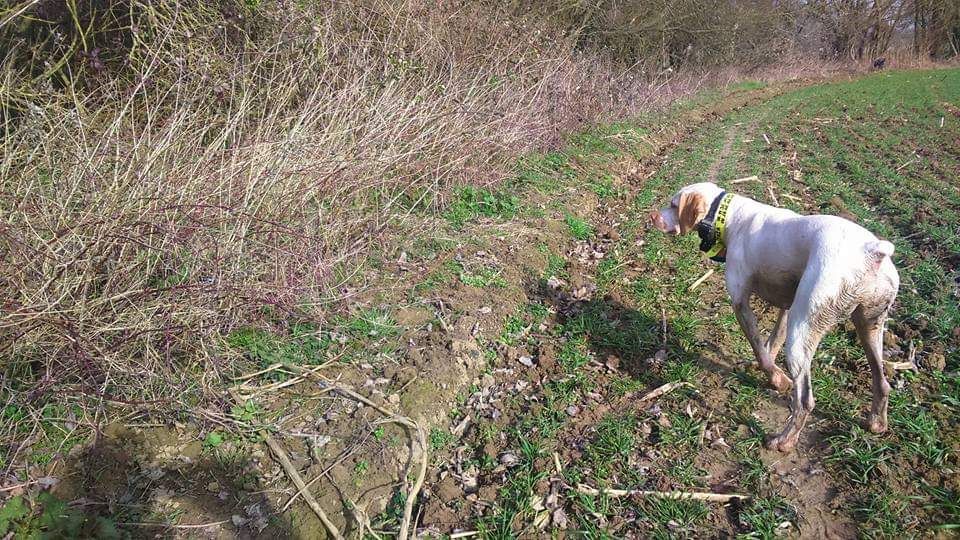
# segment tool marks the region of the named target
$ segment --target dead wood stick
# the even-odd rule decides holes
[[[799,197],[790,194],[782,193],[781,196],[791,200],[798,201],[803,200]]]
[[[660,397],[680,387],[687,386],[693,387],[690,383],[684,382],[669,382],[655,389],[639,399],[638,401],[641,402],[652,400]]]
[[[909,361],[895,362],[888,361],[884,361],[884,364],[892,370],[894,371],[905,370],[917,370],[917,367],[915,363]]]
[[[285,366],[281,363],[275,363],[259,371],[252,373],[231,378],[235,381],[244,381],[257,376],[271,372]]]
[[[768,191],[775,206],[780,206],[780,204],[776,195],[772,187],[773,186],[768,186]]]
[[[759,177],[756,175],[740,178],[730,181],[731,184],[737,184],[749,182],[754,181],[758,181]]]
[[[338,539],[344,538],[338,529],[329,519],[320,505],[307,488],[302,478],[297,471],[295,466],[291,463],[286,453],[283,449],[272,437],[266,429],[259,429],[258,433],[264,440],[289,477],[299,490],[303,492],[303,498],[318,517],[329,532],[331,537]],[[235,389],[230,389],[231,394],[238,405],[242,405],[244,401]]]
[[[715,270],[711,268],[702,276],[693,283],[688,289],[688,291],[692,291],[698,287],[704,282],[711,276],[715,273]]]
[[[897,167],[895,171],[895,172],[899,172],[900,171],[906,167],[917,161],[916,159],[911,159]]]
[[[679,500],[696,500],[710,502],[726,503],[735,500],[748,500],[752,497],[742,494],[726,494],[703,492],[661,491],[635,490],[605,489],[597,489],[583,484],[577,485],[577,492],[589,495],[600,495],[602,494],[613,497],[635,496],[646,497],[654,497]]]
[[[762,133],[763,137],[767,145],[770,145],[771,143],[771,142],[766,133]]]
[[[710,420],[712,416],[712,411],[710,411],[705,421],[701,430],[698,442],[698,448],[702,448],[708,426]]]
[[[406,498],[403,518],[398,536],[399,540],[408,540],[414,503],[417,496],[422,488],[425,479],[428,462],[428,456],[425,432],[418,423],[405,416],[396,415],[365,397],[348,388],[332,383],[316,373],[297,366],[295,369],[306,375],[317,379],[327,387],[350,398],[368,405],[382,414],[386,417],[385,421],[400,424],[412,430],[417,436],[415,440],[411,436],[410,453],[411,459],[416,455],[415,443],[419,444],[421,451],[421,459],[416,479]]]

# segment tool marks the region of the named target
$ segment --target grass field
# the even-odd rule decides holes
[[[494,190],[463,189],[431,234],[370,268],[383,284],[328,329],[293,323],[285,334],[245,328],[226,337],[223,347],[263,365],[323,366],[322,373],[427,426],[430,466],[416,509],[417,525],[436,538],[463,529],[488,539],[573,534],[590,538],[651,537],[901,537],[950,534],[960,526],[960,426],[960,69],[892,72],[817,84],[744,84],[700,97],[642,121],[612,125],[573,137],[562,151],[526,157],[516,165],[516,177]],[[209,531],[229,536],[241,527],[279,537],[318,534],[319,524],[303,503],[278,511],[295,492],[261,448],[260,426],[280,439],[305,478],[321,478],[314,491],[324,506],[346,530],[395,535],[408,486],[405,432],[350,399],[328,393],[276,370],[247,379],[247,400],[234,404],[225,394],[222,410],[186,413],[180,426],[151,426],[148,414],[125,419],[82,452],[73,410],[51,410],[29,449],[30,479],[58,476],[57,498],[75,503],[66,510],[27,492],[6,500],[0,511],[0,534],[49,528],[50,513],[71,516],[63,526],[89,532],[192,534],[175,526],[214,522]],[[721,269],[693,291],[690,285],[713,266],[697,250],[696,238],[671,239],[646,227],[642,217],[683,185],[710,179],[753,198],[804,212],[845,215],[894,243],[902,284],[885,345],[889,360],[915,362],[918,368],[891,375],[890,432],[876,436],[859,427],[869,407],[869,370],[851,329],[841,326],[824,339],[815,360],[813,376],[817,407],[796,451],[783,455],[762,449],[763,436],[780,428],[787,415],[786,401],[765,385],[726,298]],[[741,493],[751,498],[726,504],[594,492],[590,489]],[[667,383],[679,383],[672,392],[648,401],[640,397]],[[16,423],[21,410],[7,407],[3,420]],[[759,180],[730,185],[729,180],[753,175]]]

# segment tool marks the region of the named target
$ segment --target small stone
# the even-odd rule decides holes
[[[242,517],[242,516],[235,514],[231,516],[231,521],[234,526],[238,528],[243,526],[246,522],[247,520]]]
[[[395,405],[400,403],[401,399],[399,395],[400,394],[393,393],[395,394],[391,394],[387,397],[387,401],[391,404]]]
[[[553,511],[551,518],[554,526],[559,529],[566,529],[568,522],[567,516],[562,508],[558,508]]]
[[[478,313],[486,315],[492,312],[492,308],[488,306],[484,306],[478,309]]]
[[[617,356],[613,355],[609,355],[606,360],[605,365],[608,369],[613,370],[617,370],[620,364],[620,360]]]
[[[573,417],[580,413],[580,409],[581,408],[576,405],[570,405],[565,410],[567,415]]]
[[[529,368],[529,367],[533,367],[534,365],[533,359],[531,357],[526,355],[523,355],[518,358],[519,362],[523,365]]]
[[[925,362],[926,366],[930,369],[934,371],[942,372],[946,367],[946,361],[945,357],[942,353],[938,352],[934,352],[927,355]]]
[[[712,440],[710,446],[713,447],[718,447],[722,448],[729,449],[730,447],[722,436],[718,436]]]
[[[498,459],[501,464],[509,467],[515,465],[519,462],[519,458],[514,454],[510,452],[505,452],[500,455]]]

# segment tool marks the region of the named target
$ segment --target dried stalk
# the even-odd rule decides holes
[[[329,533],[331,537],[338,539],[344,538],[338,529],[330,520],[320,505],[306,487],[304,482],[284,450],[272,437],[266,429],[259,429],[258,433],[263,439],[292,481],[302,493],[305,500],[324,525]],[[230,392],[236,402],[241,406],[244,401],[236,389],[231,389]]]
[[[685,386],[693,387],[690,383],[684,382],[669,382],[655,389],[638,400],[638,402],[643,402],[653,400],[673,391],[673,390]]]
[[[612,497],[628,497],[632,496],[647,497],[654,497],[679,500],[695,500],[709,502],[727,503],[736,500],[749,500],[752,496],[741,494],[724,494],[705,492],[661,491],[637,490],[605,489],[597,489],[580,483],[575,490],[579,493],[590,495],[606,495]]]

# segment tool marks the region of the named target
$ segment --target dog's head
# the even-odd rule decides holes
[[[673,235],[685,234],[695,230],[698,224],[706,217],[711,203],[723,190],[715,184],[710,182],[703,182],[682,187],[672,198],[669,207],[652,211],[648,216],[653,226],[663,232]]]

